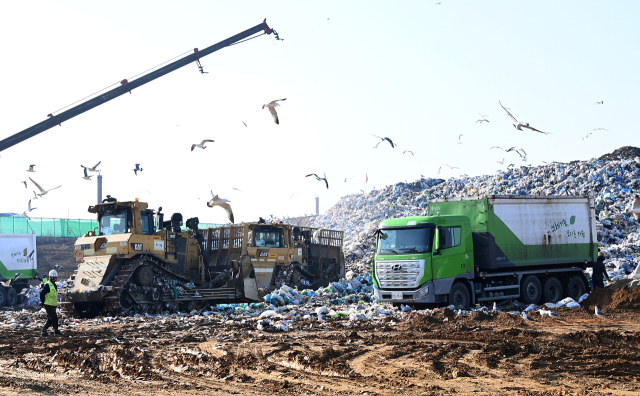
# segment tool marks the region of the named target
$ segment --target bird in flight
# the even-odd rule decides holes
[[[86,180],[90,180],[93,175],[89,176],[87,172],[87,168],[85,168],[84,171],[84,175],[83,179]]]
[[[193,151],[195,147],[200,147],[198,148],[204,149],[206,148],[205,143],[212,142],[214,142],[214,140],[204,139],[201,143],[197,144],[192,144],[191,149],[191,151]]]
[[[26,211],[24,211],[21,216],[27,218],[30,222],[31,218],[27,215]]]
[[[295,192],[291,194],[290,199],[294,196],[292,195],[296,195],[295,194],[300,192]]]
[[[479,114],[481,118],[476,121],[476,123],[488,122],[490,121],[485,118],[489,115],[483,115],[479,113],[477,114]]]
[[[219,199],[218,195],[214,195],[213,197],[207,204],[208,207],[213,207],[218,206],[224,209],[226,212],[229,219],[232,224],[234,223],[234,218],[232,210],[230,205],[229,204],[230,201],[226,199],[220,198]]]
[[[279,124],[279,120],[278,115],[275,109],[276,106],[281,106],[276,102],[286,100],[286,98],[282,99],[280,99],[271,101],[270,103],[266,104],[265,103],[262,107],[263,110],[266,106],[268,108],[271,114],[273,119],[276,124]]]
[[[33,191],[34,195],[34,198],[32,199],[38,199],[38,197],[36,193],[34,192],[36,191]]]
[[[460,134],[458,138],[459,142],[456,144],[462,144],[462,142],[460,140],[463,135],[464,134]]]
[[[239,188],[232,187],[232,189],[236,191],[242,192],[244,191],[237,189]]]
[[[449,167],[451,169],[460,169],[459,167],[455,167],[447,165],[448,164],[442,164],[445,166]]]
[[[28,212],[32,212],[30,211],[34,210],[38,208],[32,208],[31,205],[31,198],[28,203]]]
[[[510,152],[515,150],[515,147],[512,147],[506,150],[503,151],[507,152]]]
[[[37,172],[34,169],[34,167],[37,165],[30,165],[28,170],[25,171],[30,172]]]
[[[87,170],[93,172],[97,172],[97,168],[99,164],[100,166],[101,160],[100,162],[93,166],[94,167],[89,167],[81,165],[81,167],[85,168],[85,175]]]
[[[379,144],[381,143],[379,142],[372,148],[376,149],[374,148],[378,148]]]
[[[591,133],[588,134],[584,137],[581,139],[584,140],[589,137],[589,135],[593,134]]]
[[[137,172],[139,171],[143,171],[143,170],[140,166],[140,164],[135,164],[136,167],[133,169],[132,169],[134,172],[137,177]]]
[[[319,181],[323,180],[325,182],[327,190],[329,188],[328,186],[328,182],[326,178],[326,174],[325,173],[323,178],[320,178],[317,174],[313,173],[305,176],[305,177],[314,176],[315,176],[317,181]]]
[[[377,138],[381,139],[381,141],[386,141],[390,144],[392,148],[395,148],[396,144],[394,144],[390,138],[386,137],[382,137],[375,135],[371,135]],[[377,145],[376,146],[377,148]]]
[[[503,151],[505,150],[498,146],[494,146],[489,149],[492,149],[497,148],[503,150]]]
[[[525,149],[520,148],[520,149],[522,152],[523,153],[519,152],[521,151],[515,150],[519,155],[524,163],[525,162],[527,161],[527,153],[523,150]]]
[[[597,101],[599,102],[595,102],[594,105],[602,105],[603,103],[603,101]]]
[[[27,187],[27,182],[25,181],[21,181],[25,186],[26,189]]]
[[[505,161],[504,157],[502,161],[495,161],[502,165],[503,163],[504,165],[504,159]]]
[[[41,197],[45,195],[50,191],[61,187],[61,185],[54,188],[52,188],[48,190],[44,190],[39,184],[34,181],[29,177],[29,180],[42,192],[39,194],[37,194]]]
[[[524,130],[521,128],[526,128],[533,131],[547,135],[551,133],[547,132],[544,132],[536,129],[532,127],[530,127],[529,123],[522,123],[517,120],[501,103],[500,100],[499,102],[501,106],[507,113],[512,119],[512,120],[516,122],[516,124],[513,124],[515,128],[521,131]]]
[[[243,123],[245,127],[249,127],[247,125],[243,120],[242,123]]]
[[[413,157],[414,155],[414,153],[413,152],[409,150],[406,150],[402,153],[404,154],[408,152],[409,154],[410,152]]]
[[[346,183],[347,182],[347,178],[345,178],[344,182]]]
[[[595,128],[597,129],[593,129],[593,131],[604,130],[604,131],[608,131],[608,129],[602,128]]]

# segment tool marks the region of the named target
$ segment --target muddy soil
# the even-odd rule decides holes
[[[415,311],[399,317],[354,323],[339,320],[320,323],[314,320],[296,322],[295,328],[288,332],[270,333],[256,329],[257,320],[248,320],[244,323],[223,320],[186,326],[178,319],[141,319],[136,323],[63,327],[64,336],[41,338],[35,330],[3,328],[0,334],[0,394],[14,395],[35,393],[45,395],[89,394],[94,395],[226,395],[235,394],[270,395],[319,395],[342,394],[371,395],[496,395],[547,395],[640,394],[640,309],[609,309],[609,317],[596,317],[588,309],[556,309],[563,316],[556,318],[534,316],[536,322],[524,322],[520,316],[508,313],[477,312],[461,316],[447,310],[428,315]]]

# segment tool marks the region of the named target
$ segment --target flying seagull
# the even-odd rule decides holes
[[[93,172],[98,172],[97,169],[98,165],[100,165],[101,161],[92,167],[88,167],[81,165],[81,167],[85,168],[85,173],[86,175],[86,170]]]
[[[609,315],[599,310],[597,306],[595,308],[595,315],[600,316],[609,316]]]
[[[236,191],[242,192],[244,191],[237,189],[239,188],[232,187],[232,189]]]
[[[525,151],[521,148],[519,149],[523,152],[521,154],[520,151],[516,150],[515,150],[520,156],[523,162],[526,162],[527,158],[527,155]]]
[[[588,134],[584,137],[581,139],[584,140],[589,137],[589,135],[593,134],[591,133]]]
[[[488,122],[489,124],[489,120],[482,118],[483,119],[479,119],[475,122],[477,123],[479,123]]]
[[[506,150],[503,151],[507,152],[510,152],[515,150],[515,147],[512,147]]]
[[[31,205],[31,198],[28,203],[28,212],[32,212],[30,211],[34,210],[38,208],[32,208]]]
[[[464,134],[460,134],[458,138],[459,142],[456,144],[462,144],[462,142],[460,140],[463,135]]]
[[[404,154],[408,152],[411,153],[412,156],[414,156],[414,153],[412,151],[408,150],[404,151],[403,154]]]
[[[62,267],[62,265],[58,264],[57,263],[54,267],[56,270],[60,270]]]
[[[442,166],[440,166],[438,170],[437,174],[440,174]]]
[[[27,182],[25,181],[21,181],[25,186],[26,189],[27,187]]]
[[[449,167],[451,169],[459,169],[461,168],[455,167],[453,167],[446,164],[442,164],[445,166]]]
[[[26,211],[24,211],[21,216],[27,218],[30,222],[31,218],[27,215]]]
[[[498,146],[494,146],[489,149],[492,149],[497,148],[503,150],[503,151],[505,150]]]
[[[191,149],[191,151],[193,151],[195,147],[200,147],[198,148],[204,149],[206,148],[205,143],[210,142],[214,142],[214,140],[210,140],[206,139],[199,144],[192,144]]]
[[[243,123],[245,127],[249,127],[247,125],[243,120],[242,123]]]
[[[505,161],[504,157],[502,161],[495,161],[502,165],[503,163],[504,165],[504,159]]]
[[[377,138],[381,139],[381,141],[388,141],[392,148],[395,148],[396,144],[394,144],[390,138],[386,137],[382,137],[375,135],[371,135]]]
[[[61,187],[61,185],[54,188],[52,188],[48,190],[44,190],[39,184],[34,181],[29,177],[29,179],[41,192],[41,193],[37,195],[41,197],[47,194],[50,191]]]
[[[604,131],[608,131],[608,129],[602,128],[595,128],[597,129],[593,129],[593,131],[604,130]]]
[[[379,142],[372,148],[378,148],[378,147],[381,142]]]
[[[34,169],[34,167],[37,165],[30,165],[28,170],[25,171],[30,172],[37,172]]]
[[[326,178],[326,174],[325,173],[323,178],[320,178],[317,174],[313,173],[314,174],[309,174],[304,177],[315,176],[318,182],[319,181],[324,180],[327,189],[329,188],[328,186],[328,182]]]
[[[222,208],[226,211],[228,217],[231,223],[234,223],[234,218],[232,210],[229,204],[230,201],[226,199],[220,198],[219,199],[218,195],[214,195],[213,197],[207,204],[208,207],[213,207],[218,206]]]
[[[536,132],[545,134],[546,135],[550,134],[549,132],[545,132],[541,131],[529,126],[529,123],[522,123],[517,120],[501,103],[500,100],[499,102],[501,106],[507,113],[512,119],[512,120],[516,122],[516,124],[513,124],[515,128],[521,131],[524,130],[521,128],[526,128]]]
[[[282,99],[280,99],[271,101],[270,103],[266,104],[265,103],[262,107],[263,110],[266,106],[268,108],[271,114],[273,119],[276,124],[279,124],[279,120],[278,115],[275,109],[276,106],[281,106],[276,102],[286,100],[286,98]]]
[[[134,172],[137,177],[137,171],[143,171],[143,170],[139,165],[141,164],[135,164],[135,169],[132,169]]]
[[[294,196],[292,195],[296,195],[295,194],[300,192],[295,192],[291,194],[290,199]]]
[[[603,101],[597,101],[599,102],[595,102],[594,105],[602,105],[603,103]]]
[[[34,255],[35,250],[33,250],[31,251],[33,252],[29,253],[28,258],[31,259],[33,258],[33,253]]]
[[[90,180],[93,175],[89,176],[87,172],[87,168],[85,168],[84,171],[84,175],[83,179],[86,180]]]
[[[347,182],[347,178],[345,178],[344,182]]]

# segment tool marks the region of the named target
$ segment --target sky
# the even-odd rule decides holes
[[[321,214],[345,196],[424,176],[443,178],[492,174],[510,164],[535,165],[553,161],[587,160],[626,145],[638,145],[634,115],[640,100],[640,29],[636,20],[640,12],[640,1],[453,1],[334,1],[312,2],[286,1],[111,1],[107,2],[26,0],[18,2],[0,2],[0,34],[3,38],[0,140],[45,120],[46,115],[104,88],[198,47],[202,49],[261,23],[264,17],[284,41],[266,35],[216,52],[201,59],[206,74],[199,73],[195,64],[186,66],[0,153],[0,212],[24,212],[35,189],[28,176],[45,188],[63,186],[32,202],[32,217],[93,218],[86,209],[97,201],[96,180],[84,181],[81,165],[92,166],[99,162],[103,180],[103,198],[108,194],[124,202],[137,198],[166,213],[178,212],[211,223],[227,223],[225,210],[205,206],[212,192],[231,201],[236,221],[256,221],[261,216],[294,216],[315,213],[315,196],[319,197]],[[499,101],[518,119],[551,135],[516,130]],[[286,97],[277,109],[281,123],[276,126],[263,104]],[[514,151],[506,153],[491,146],[523,148],[528,156],[524,163]],[[326,174],[330,188],[305,174]],[[205,150],[189,148],[203,139],[214,139]],[[397,147],[381,142],[372,135],[391,138]],[[137,162],[144,169],[136,176],[132,170]],[[29,164],[36,164],[36,173],[26,173]],[[483,113],[490,122],[475,123]]]

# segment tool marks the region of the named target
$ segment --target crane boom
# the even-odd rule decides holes
[[[186,65],[197,61],[201,58],[227,46],[231,45],[263,30],[265,34],[270,34],[275,31],[267,26],[266,19],[262,23],[211,46],[201,50],[194,49],[194,53],[169,64],[163,67],[148,73],[130,82],[125,79],[121,81],[121,85],[107,92],[71,108],[55,116],[50,114],[48,119],[4,139],[0,141],[0,152],[66,121],[74,117],[120,96]]]

